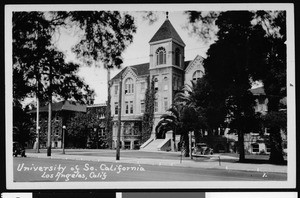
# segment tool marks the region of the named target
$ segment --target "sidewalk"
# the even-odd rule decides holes
[[[70,155],[71,154],[53,153],[49,158],[46,153],[26,153],[27,157],[42,158],[61,159],[70,160],[74,160],[106,162],[120,163],[141,164],[164,166],[190,167],[195,168],[218,169],[223,169],[228,171],[232,170],[251,171],[255,171],[267,173],[271,172],[276,173],[287,173],[287,166],[267,164],[258,164],[240,163],[236,162],[235,157],[227,156],[223,155],[221,156],[217,155],[207,156],[202,156],[192,159],[183,157],[181,161],[179,157],[178,159],[160,159],[144,158],[122,157],[122,153],[118,162],[115,157],[95,156],[87,156],[82,153],[78,153]],[[196,158],[202,158],[201,161]]]

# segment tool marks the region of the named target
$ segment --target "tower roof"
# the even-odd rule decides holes
[[[165,21],[154,35],[150,41],[148,42],[150,43],[162,40],[171,38],[175,40],[184,45],[185,45],[183,41],[171,23],[167,18]]]

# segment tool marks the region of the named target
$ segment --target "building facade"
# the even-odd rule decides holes
[[[198,55],[193,60],[187,61],[184,60],[185,54],[185,44],[167,18],[149,42],[150,51],[148,63],[139,64],[126,67],[111,80],[111,107],[113,127],[113,147],[116,147],[118,128],[118,115],[119,101],[121,96],[121,130],[120,137],[122,149],[135,149],[140,147],[143,149],[149,148],[149,150],[168,150],[172,144],[172,134],[168,132],[164,137],[158,137],[155,133],[155,127],[159,121],[161,116],[169,109],[174,99],[175,94],[179,90],[186,84],[191,84],[191,81],[196,81],[204,75],[205,71],[203,65],[203,57]],[[215,152],[237,152],[238,139],[236,134],[229,133],[229,129],[219,129],[209,136],[205,131],[201,140],[213,148]],[[154,124],[152,133],[150,139],[142,145],[140,141],[141,137],[142,119],[145,108],[145,97],[146,89],[150,86],[152,79],[154,82],[155,95],[154,110]],[[251,133],[245,134],[245,151],[252,154],[269,153],[270,147],[266,141],[268,138],[267,128],[264,133]],[[268,100],[262,87],[250,90],[256,98],[255,111],[265,115],[268,110],[267,106]],[[282,134],[283,141],[286,146],[286,135]],[[175,143],[179,143],[179,137],[176,137]]]
[[[130,66],[126,67],[111,80],[111,110],[113,118],[113,139],[114,145],[116,145],[118,128],[118,114],[120,91],[122,87],[121,94],[121,144],[123,149],[136,149],[140,144],[142,121],[143,114],[145,110],[145,95],[147,87],[150,86],[150,80],[154,81],[155,96],[154,109],[154,125],[152,134],[150,139],[153,141],[156,137],[154,129],[160,119],[161,115],[165,114],[167,109],[169,109],[173,101],[176,92],[181,89],[184,84],[202,77],[204,73],[204,69],[202,64],[203,58],[197,55],[193,61],[185,61],[185,44],[171,23],[167,18],[149,42],[150,52],[150,59],[148,63]]]

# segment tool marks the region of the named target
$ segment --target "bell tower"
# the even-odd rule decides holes
[[[154,80],[155,84],[156,95],[154,117],[154,129],[160,118],[160,116],[166,113],[166,110],[170,108],[173,101],[176,90],[179,90],[183,85],[184,79],[184,52],[185,44],[171,23],[167,11],[165,21],[160,27],[149,42],[150,48],[150,63],[149,67],[150,73],[150,80]]]

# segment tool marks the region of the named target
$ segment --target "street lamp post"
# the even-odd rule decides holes
[[[35,152],[40,153],[40,149],[39,151],[40,145],[40,126],[37,124],[38,125],[36,131],[37,129],[37,151]]]
[[[120,78],[120,83],[119,88],[120,86],[119,93],[119,97],[118,114],[118,124],[117,141],[116,156],[116,160],[120,160],[120,143],[121,127],[121,114],[122,110],[121,112],[122,96],[122,74]]]
[[[65,131],[66,127],[67,126],[63,125],[62,130],[63,134],[62,141],[62,150],[63,148],[62,153],[65,154]]]

